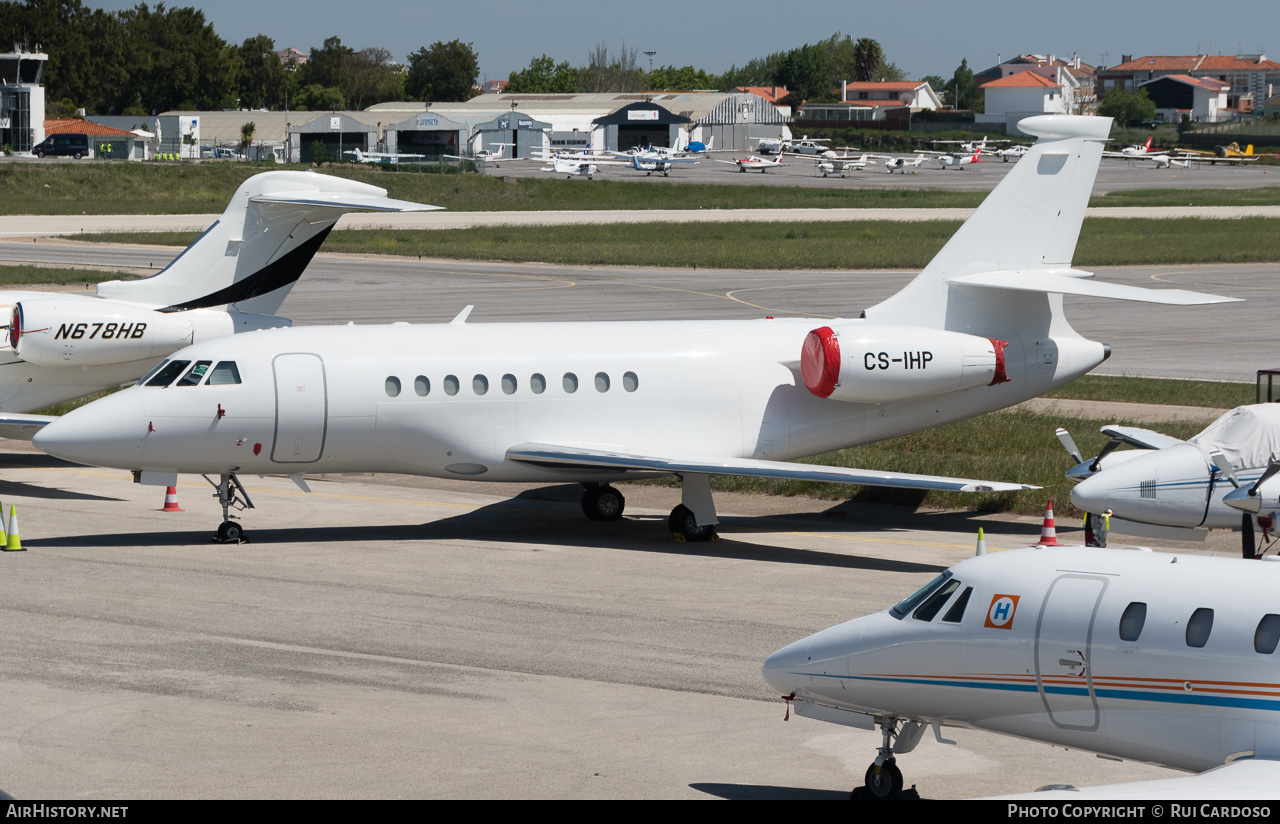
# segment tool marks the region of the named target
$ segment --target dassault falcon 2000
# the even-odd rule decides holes
[[[1094,282],[1070,264],[1110,119],[1041,115],[1022,121],[1021,130],[1040,136],[1033,148],[911,284],[858,319],[466,324],[466,311],[448,324],[291,328],[201,344],[177,353],[136,386],[72,412],[37,435],[36,446],[72,461],[134,470],[142,483],[174,484],[177,472],[215,475],[224,512],[223,539],[239,537],[229,509],[243,493],[238,473],[287,474],[300,481],[302,472],[392,472],[492,481],[581,482],[584,513],[598,521],[620,518],[625,501],[611,481],[668,474],[682,478],[682,500],[668,519],[673,532],[692,540],[711,538],[718,522],[707,476],[715,474],[792,478],[911,488],[977,491],[1023,489],[1023,485],[792,463],[793,459],[916,431],[1010,406],[1068,382],[1106,360],[1108,347],[1078,335],[1063,318],[1061,294],[1180,304],[1219,302],[1230,298]]]
[[[274,315],[338,219],[345,213],[358,210],[423,211],[440,208],[387,198],[384,188],[310,172],[277,171],[256,175],[241,183],[222,216],[164,270],[148,278],[99,283],[96,297],[31,291],[0,291],[0,309],[9,323],[0,351],[0,437],[27,438],[53,418],[25,413],[135,380],[171,352],[193,343],[246,331],[290,325],[289,319]]]
[[[895,798],[904,785],[895,757],[912,751],[929,727],[943,744],[942,726],[977,728],[1118,758],[1148,762],[1200,774],[1137,784],[1033,794],[1036,800],[1098,798],[1280,798],[1280,687],[1276,666],[1280,621],[1274,593],[1280,585],[1280,565],[1235,559],[1076,547],[1023,549],[972,558],[954,566],[893,608],[826,629],[775,652],[763,665],[764,678],[800,716],[882,733],[882,746],[866,773],[864,793],[874,798]]]

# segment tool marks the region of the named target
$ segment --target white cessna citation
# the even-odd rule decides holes
[[[165,356],[192,343],[252,330],[290,325],[291,321],[274,314],[340,216],[354,210],[422,211],[440,208],[387,198],[383,188],[308,172],[279,171],[255,175],[242,183],[221,217],[162,271],[144,279],[100,283],[95,296],[27,291],[0,291],[0,311],[9,323],[0,353],[0,437],[27,438],[53,417],[22,414],[138,379]]]
[[[1112,531],[1166,539],[1203,540],[1209,528],[1241,529],[1243,557],[1257,556],[1255,528],[1271,529],[1280,502],[1254,494],[1269,466],[1280,456],[1280,403],[1238,406],[1186,442],[1144,429],[1114,425],[1101,428],[1111,439],[1095,459],[1083,460],[1068,433],[1060,429],[1057,434],[1077,462],[1066,476],[1079,484],[1071,490],[1071,502],[1088,513],[1112,512]],[[1247,508],[1233,505],[1232,501],[1249,501]],[[1116,451],[1123,444],[1138,448]]]
[[[791,478],[912,488],[976,491],[1025,489],[1023,485],[791,463],[797,458],[904,434],[1010,406],[1068,382],[1106,360],[1107,346],[1078,336],[1063,317],[1061,293],[1189,305],[1230,299],[1193,293],[1096,283],[1070,263],[1110,121],[1106,118],[1039,116],[1020,125],[1041,139],[913,282],[859,319],[465,324],[466,310],[450,324],[282,329],[201,344],[177,353],[136,386],[70,413],[38,434],[36,446],[71,461],[131,469],[143,483],[174,484],[176,473],[216,474],[224,515],[221,537],[239,538],[228,511],[242,494],[238,473],[393,472],[493,481],[584,483],[584,513],[600,521],[620,518],[625,500],[609,481],[674,474],[683,479],[682,502],[670,515],[671,531],[691,540],[711,538],[718,523],[707,476],[714,474]]]
[[[912,751],[930,726],[943,744],[942,726],[975,728],[1138,761],[1204,774],[1136,784],[1034,794],[1034,798],[1280,798],[1280,668],[1280,608],[1274,595],[1280,586],[1280,564],[1223,558],[1087,548],[1034,548],[984,555],[961,562],[891,609],[830,628],[776,651],[763,665],[764,679],[802,716],[882,733],[882,747],[866,773],[864,794],[874,798],[895,798],[904,785],[895,757]]]

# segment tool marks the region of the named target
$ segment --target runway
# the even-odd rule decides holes
[[[45,456],[0,450],[0,498],[17,506],[26,552],[0,554],[6,651],[0,682],[0,787],[19,799],[270,798],[727,798],[832,799],[846,797],[873,758],[879,735],[792,717],[759,677],[768,653],[819,628],[890,605],[971,552],[978,525],[985,526],[991,550],[1018,546],[1038,532],[1038,522],[946,513],[903,514],[866,506],[753,496],[721,495],[722,541],[696,545],[670,543],[663,522],[678,493],[673,488],[625,485],[629,517],[612,525],[588,522],[578,510],[576,486],[525,490],[403,478],[312,479],[309,497],[283,478],[245,479],[258,508],[244,515],[251,544],[221,547],[208,541],[219,516],[203,480],[183,477],[178,493],[185,513],[159,513],[163,489],[133,485],[126,473],[67,467]],[[947,729],[957,747],[926,740],[898,763],[925,798],[962,798],[1065,782],[1083,785],[1172,776],[1173,772],[971,731]],[[1227,536],[1196,552],[1236,550]],[[1079,536],[1062,518],[1060,538]]]
[[[853,317],[899,290],[915,273],[898,271],[812,271],[653,269],[618,267],[581,267],[318,254],[284,303],[281,312],[299,324],[417,322],[446,322],[467,305],[477,306],[468,322],[699,319],[774,316]],[[1096,277],[1112,282],[1156,288],[1180,288],[1242,298],[1246,302],[1194,307],[1172,307],[1067,297],[1067,318],[1082,335],[1112,345],[1114,356],[1095,371],[1100,374],[1253,381],[1257,369],[1280,366],[1280,341],[1271,332],[1274,308],[1280,296],[1280,264],[1240,264],[1155,267],[1099,267]],[[174,248],[44,242],[22,243],[0,242],[0,262],[33,262],[73,266],[96,264],[143,274],[163,268],[179,251]]]

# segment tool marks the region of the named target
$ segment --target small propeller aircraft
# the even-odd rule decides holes
[[[697,165],[698,160],[666,156],[659,154],[638,153],[627,156],[630,164],[635,170],[645,172],[647,177],[656,172],[668,177],[670,170],[680,165]]]
[[[905,175],[908,169],[917,169],[926,159],[924,154],[918,154],[911,158],[887,156],[884,163],[887,173],[891,174],[896,171]]]
[[[896,757],[912,752],[928,729],[945,745],[944,726],[976,728],[1115,758],[1148,762],[1203,775],[1140,784],[1034,793],[1035,799],[1144,798],[1280,798],[1280,685],[1276,665],[1280,623],[1275,594],[1280,587],[1280,565],[1201,556],[1072,547],[1023,549],[982,555],[957,564],[890,609],[826,629],[775,652],[763,665],[763,678],[799,716],[866,730],[880,729],[882,744],[854,797],[895,798],[905,782]]]
[[[200,344],[175,355],[133,387],[71,412],[36,435],[36,446],[69,461],[133,469],[141,483],[172,485],[178,472],[214,475],[224,513],[221,540],[240,539],[228,510],[243,494],[239,473],[396,472],[486,481],[581,482],[583,513],[596,520],[618,520],[626,501],[611,481],[673,475],[682,479],[681,501],[667,521],[672,533],[686,540],[711,540],[718,521],[709,483],[710,475],[811,479],[895,487],[967,491],[1024,489],[1021,484],[803,464],[795,459],[927,428],[1010,406],[1064,384],[1103,363],[1110,349],[1075,333],[1063,315],[1061,294],[1187,305],[1231,300],[1210,295],[1094,282],[1071,262],[1110,118],[1040,116],[1021,121],[1021,131],[1040,136],[1026,163],[1017,164],[916,279],[895,295],[854,318],[465,324],[470,307],[448,324],[307,327]]]
[[[780,152],[776,160],[758,156],[750,156],[729,160],[716,159],[715,162],[736,165],[741,173],[758,169],[762,174],[771,168],[792,165],[783,161],[785,154]]]
[[[425,154],[401,153],[367,152],[357,149],[344,151],[343,153],[354,157],[357,163],[375,163],[394,164],[404,160],[413,160],[425,158]]]
[[[981,150],[979,149],[970,154],[962,154],[958,153],[946,154],[940,154],[937,158],[938,162],[944,170],[951,168],[962,169],[967,165],[979,162],[981,157]]]
[[[627,162],[609,157],[602,157],[581,153],[561,154],[553,153],[548,159],[551,165],[543,167],[539,171],[566,175],[570,178],[578,176],[594,179],[594,175],[599,172],[602,166],[627,166]]]
[[[1273,525],[1278,504],[1266,508],[1267,497],[1254,495],[1280,451],[1280,403],[1246,405],[1230,411],[1188,441],[1182,441],[1150,430],[1112,424],[1100,430],[1111,438],[1096,458],[1084,460],[1067,430],[1058,429],[1058,437],[1076,464],[1066,475],[1078,484],[1071,491],[1072,503],[1095,517],[1110,511],[1112,531],[1171,540],[1202,540],[1210,528],[1240,529],[1242,533],[1242,555],[1247,558],[1258,557],[1255,530],[1262,529],[1265,538]],[[1255,505],[1242,513],[1235,502]],[[1118,449],[1127,444],[1135,449]]]
[[[469,155],[461,156],[447,154],[443,156],[451,159],[479,161],[492,164],[496,167],[499,161],[505,160],[510,161],[516,161],[528,159],[514,156],[514,151],[512,157],[505,157],[505,151],[508,146],[514,148],[517,144],[500,142],[493,144],[491,149],[480,149]]]

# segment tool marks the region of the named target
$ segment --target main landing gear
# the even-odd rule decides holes
[[[213,497],[217,497],[222,507],[224,521],[218,529],[215,541],[219,543],[242,543],[246,541],[240,524],[235,523],[236,516],[229,514],[232,508],[241,511],[255,508],[237,476],[232,473],[222,473],[219,480],[216,484],[207,474],[202,477],[217,489]]]
[[[672,510],[668,519],[668,524],[673,540],[691,542],[711,541],[718,540],[716,527],[718,523],[707,474],[684,473],[682,477],[682,502]],[[582,510],[589,519],[597,521],[615,521],[621,519],[625,508],[625,498],[617,489],[606,483],[582,483],[584,490],[581,500]]]
[[[913,751],[927,726],[916,722],[902,720],[902,727],[897,726],[901,719],[879,716],[875,718],[882,732],[882,743],[875,760],[866,771],[864,785],[851,791],[851,799],[891,800],[907,796],[903,791],[904,777],[896,764],[895,753],[904,754]],[[908,794],[915,795],[913,790]]]

